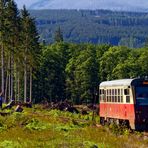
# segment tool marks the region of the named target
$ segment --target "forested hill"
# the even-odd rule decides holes
[[[46,43],[50,43],[54,41],[54,34],[56,29],[60,26],[61,29],[63,33],[64,39],[65,41],[69,42],[82,43],[80,42],[100,44],[101,43],[109,43],[113,45],[124,45],[130,47],[140,47],[144,45],[145,41],[148,36],[148,13],[126,12],[118,12],[103,10],[48,10],[31,10],[30,12],[32,16],[36,18],[36,23],[41,37],[41,41],[45,39]]]

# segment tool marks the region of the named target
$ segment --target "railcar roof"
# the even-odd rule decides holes
[[[131,85],[132,81],[136,79],[122,79],[120,80],[115,80],[109,81],[105,81],[100,84],[100,87],[111,86],[127,86]]]

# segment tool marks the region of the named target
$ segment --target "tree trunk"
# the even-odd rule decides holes
[[[18,77],[17,84],[18,82],[17,87],[18,87],[17,92],[17,100],[20,101],[20,80],[19,71],[18,73]]]
[[[14,97],[13,90],[14,90],[13,86],[14,78],[13,79],[14,72],[13,74],[14,70],[14,63],[13,59],[14,61],[13,57],[12,55],[12,59],[11,57],[12,61],[11,64],[12,62],[11,67],[11,99],[15,99],[12,97]]]
[[[5,90],[5,96],[4,101],[5,103],[9,100],[7,100],[7,96],[8,84],[8,79],[9,75],[7,71],[6,81]]]
[[[8,80],[9,78],[8,82],[9,80],[8,91],[8,98],[10,101],[11,95],[11,56],[10,54],[9,61],[9,68],[8,69],[9,73]]]
[[[2,44],[1,55],[1,91],[4,95],[4,48]]]
[[[25,60],[24,73],[24,101],[26,104],[27,91],[27,66],[26,61],[26,57],[25,55]]]
[[[15,101],[17,98],[17,90],[18,88],[17,86],[18,82],[17,84],[18,77],[18,73],[16,67],[18,66],[15,66],[14,70],[15,68]]]
[[[30,102],[32,102],[32,66],[30,69]]]

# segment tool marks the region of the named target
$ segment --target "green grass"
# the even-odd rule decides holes
[[[115,126],[105,127],[98,127],[94,124],[99,122],[99,117],[95,118],[95,121],[92,121],[92,114],[86,115],[85,116],[78,114],[74,114],[67,112],[63,112],[56,110],[43,110],[39,107],[30,109],[24,108],[23,113],[13,113],[9,115],[4,117],[0,116],[0,148],[26,148],[30,147],[59,148],[98,148],[96,147],[103,148],[137,148],[141,147],[146,148],[148,147],[148,140],[143,138],[143,134],[138,132],[131,133],[126,129],[121,129]]]

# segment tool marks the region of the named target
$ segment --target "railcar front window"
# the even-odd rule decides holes
[[[137,87],[136,90],[136,104],[141,105],[148,105],[148,86],[146,87]]]

